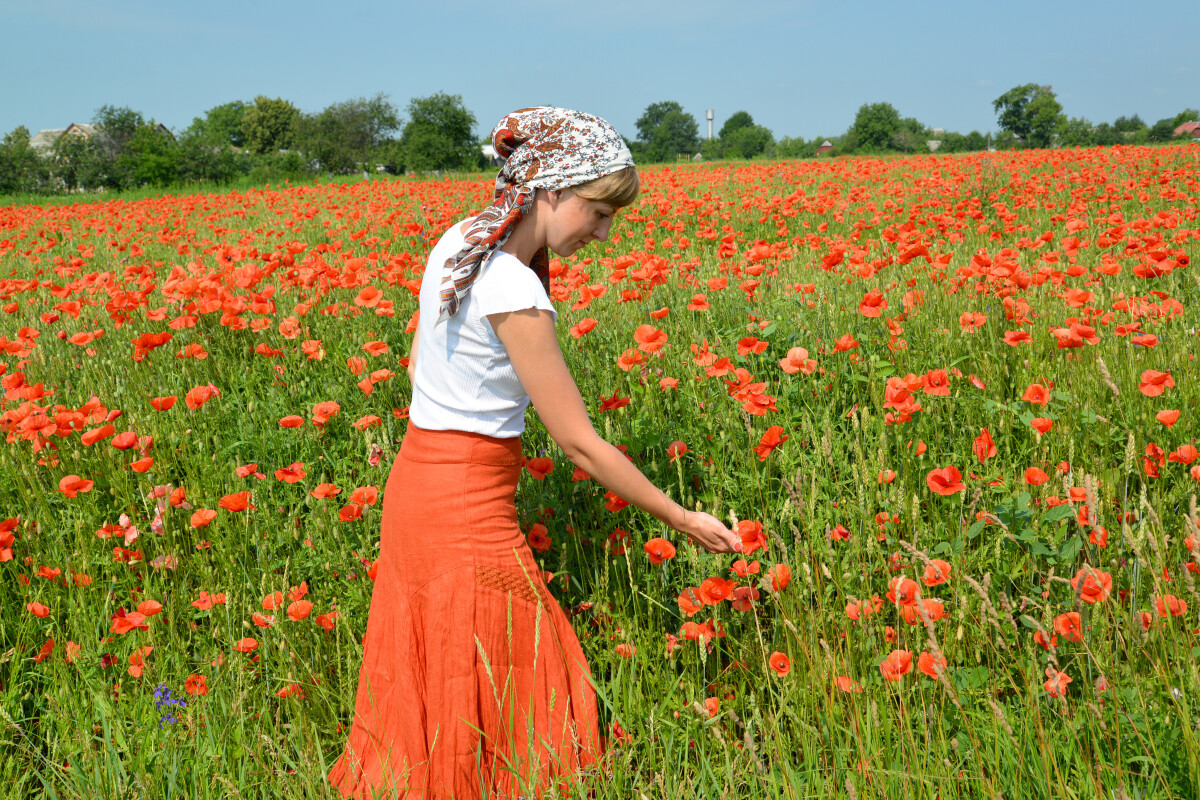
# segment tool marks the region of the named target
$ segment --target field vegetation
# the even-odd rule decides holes
[[[609,752],[602,768],[550,791],[594,798],[856,798],[1195,797],[1200,790],[1200,594],[1197,323],[1200,174],[1196,147],[1096,149],[702,165],[645,169],[643,195],[619,216],[610,240],[550,265],[563,349],[599,430],[680,502],[729,518],[745,542],[739,557],[704,554],[572,468],[530,412],[517,511],[554,593],[574,619],[601,693]],[[426,256],[442,229],[490,201],[486,181],[401,178],[0,209],[0,797],[327,797],[324,775],[346,741],[374,572],[383,485],[407,423],[406,363]]]

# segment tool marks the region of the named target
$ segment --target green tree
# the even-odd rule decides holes
[[[645,161],[660,162],[675,158],[680,154],[693,155],[699,148],[699,128],[694,116],[684,111],[681,105],[672,100],[650,104],[635,124],[638,130],[638,142],[642,145]]]
[[[1183,110],[1172,119],[1173,127],[1177,127],[1185,122],[1191,121],[1200,120],[1200,110],[1188,108]]]
[[[129,185],[169,186],[178,180],[180,163],[178,147],[174,139],[151,120],[137,129],[128,144],[126,150],[118,160],[122,173],[129,176]]]
[[[847,150],[857,150],[880,151],[893,147],[894,136],[903,129],[901,118],[897,110],[890,103],[883,102],[871,104],[864,104],[859,108],[854,122],[846,134],[849,140]]]
[[[986,149],[988,145],[986,138],[978,130],[973,130],[964,137],[964,150],[969,152],[974,151],[981,151]]]
[[[254,104],[244,110],[240,128],[246,148],[257,154],[271,153],[292,147],[300,118],[300,111],[290,102],[281,98],[271,99],[261,95],[254,99]]]
[[[483,166],[483,155],[474,132],[476,119],[463,103],[461,95],[449,95],[440,92],[427,97],[411,99],[406,109],[409,121],[404,127],[399,143],[399,150],[405,169],[419,171],[465,169],[475,169]]]
[[[1148,141],[1159,143],[1171,142],[1176,126],[1173,118],[1165,118],[1157,121],[1150,129],[1147,136]]]
[[[1143,130],[1148,127],[1136,113],[1130,117],[1122,116],[1117,118],[1114,122],[1112,126],[1116,131],[1123,133],[1135,133]]]
[[[0,194],[33,193],[43,189],[48,177],[47,165],[30,144],[30,133],[26,127],[19,126],[6,135],[0,145]]]
[[[370,99],[359,98],[333,104],[319,114],[303,117],[298,138],[300,149],[318,161],[325,170],[342,173],[350,172],[369,164],[385,162],[388,158],[381,150],[401,124],[398,109],[381,93]]]
[[[924,125],[914,118],[902,118],[898,128],[893,135],[891,141],[891,146],[906,153],[917,152],[925,152],[929,149],[926,143],[930,138],[930,132]]]
[[[1090,121],[1084,118],[1069,118],[1061,128],[1060,144],[1065,147],[1087,147],[1095,143],[1095,136],[1094,127]]]
[[[182,136],[189,138],[195,138],[207,145],[241,147],[246,143],[242,126],[246,111],[251,107],[240,99],[208,109],[203,118],[197,116]]]
[[[1031,83],[1013,88],[992,102],[997,115],[1000,128],[1018,138],[1028,147],[1049,147],[1059,129],[1066,123],[1066,119],[1051,87]]]
[[[750,159],[763,154],[770,155],[774,153],[775,141],[772,132],[763,126],[752,124],[735,129],[727,135],[723,134],[721,138],[723,156],[728,157]]]
[[[728,118],[722,126],[717,136],[723,140],[735,131],[743,128],[755,126],[752,116],[747,111],[737,111]]]
[[[51,175],[66,189],[96,188],[102,185],[105,177],[105,162],[98,151],[94,141],[78,135],[61,135],[54,145],[51,158]]]

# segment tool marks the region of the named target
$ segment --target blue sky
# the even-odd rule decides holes
[[[319,111],[333,102],[384,92],[402,110],[410,99],[441,91],[462,96],[484,136],[499,117],[518,107],[549,103],[605,116],[629,138],[636,138],[635,119],[652,102],[674,99],[697,118],[703,136],[705,108],[715,109],[715,131],[732,112],[744,109],[778,136],[828,136],[845,132],[861,104],[885,101],[931,127],[963,132],[997,130],[992,101],[1012,86],[1033,82],[1052,85],[1067,114],[1101,122],[1136,113],[1148,123],[1200,105],[1200,2],[942,2],[875,2],[611,0],[604,3],[532,0],[488,3],[460,0],[319,3],[314,0],[208,0],[198,3],[91,0],[0,0],[0,74],[4,75],[0,136],[21,124],[35,131],[90,120],[100,105],[128,106],[178,131],[212,106],[261,94],[289,99],[304,111]]]

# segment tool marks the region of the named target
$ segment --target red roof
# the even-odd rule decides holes
[[[1182,124],[1175,129],[1173,135],[1177,137],[1183,135],[1188,134],[1195,138],[1200,138],[1200,121],[1190,121]]]

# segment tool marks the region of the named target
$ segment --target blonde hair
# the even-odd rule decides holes
[[[583,184],[571,187],[576,194],[584,199],[608,204],[618,208],[630,205],[636,198],[640,189],[640,181],[636,168],[629,166]]]

